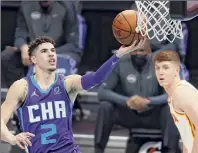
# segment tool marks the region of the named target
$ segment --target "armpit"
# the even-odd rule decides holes
[[[76,88],[75,90],[73,83],[73,79],[72,76],[68,76],[64,78],[64,85],[67,92],[68,93],[75,93],[76,92]]]
[[[26,98],[28,91],[28,82],[24,79],[23,83],[23,87],[24,89],[22,95],[21,101],[22,101],[23,103]]]

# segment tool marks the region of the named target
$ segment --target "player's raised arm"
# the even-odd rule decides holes
[[[189,118],[192,122],[194,125],[196,130],[195,131],[194,136],[194,141],[193,148],[191,153],[198,153],[198,92],[194,90],[191,88],[186,88],[185,90],[181,87],[177,87],[177,89],[174,93],[174,99],[178,100],[179,108],[181,108]]]
[[[31,145],[30,141],[28,139],[26,140],[25,141],[26,137],[30,137],[34,135],[27,133],[20,134],[16,136],[11,133],[6,125],[9,120],[11,116],[21,104],[21,102],[25,99],[27,90],[26,91],[27,84],[26,80],[22,79],[20,80],[19,80],[14,83],[13,84],[8,91],[6,98],[6,99],[2,105],[1,106],[1,140],[9,143],[13,145],[17,144],[17,145],[23,149],[24,149],[24,145]]]
[[[88,90],[98,85],[103,82],[106,78],[112,71],[116,64],[122,56],[142,48],[146,41],[146,38],[143,38],[136,46],[136,41],[134,41],[132,45],[125,47],[127,46],[121,46],[117,51],[115,55],[114,55],[103,64],[96,72],[92,72],[84,75],[82,77],[78,75],[72,75],[68,77],[66,77],[66,87],[68,92],[73,90],[78,92],[82,90]]]

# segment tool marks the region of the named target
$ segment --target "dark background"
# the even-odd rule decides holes
[[[111,25],[114,18],[121,10],[129,9],[134,2],[132,1],[114,1],[116,2],[110,1],[99,1],[101,2],[93,1],[83,1],[82,4],[82,14],[86,21],[88,28],[86,43],[84,54],[80,68],[78,73],[82,73],[88,70],[95,70],[105,61],[112,55],[111,51],[118,48],[120,45],[115,39],[112,33]],[[6,45],[13,45],[15,26],[16,28],[16,19],[20,1],[3,1],[1,5],[1,47],[2,51]],[[197,60],[198,56],[197,46],[198,32],[198,19],[197,17],[190,22],[186,22],[189,30],[188,49],[186,60],[186,64],[189,70],[193,70],[198,69],[198,64]]]

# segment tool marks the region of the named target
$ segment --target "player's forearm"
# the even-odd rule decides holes
[[[12,137],[14,137],[14,135],[10,132],[5,123],[1,118],[1,140],[6,142],[10,143]]]
[[[116,64],[119,60],[119,59],[120,58],[115,55],[114,55],[109,59],[95,72],[87,74],[82,76],[81,81],[82,86],[84,90],[88,90],[99,84],[103,82],[112,71]]]
[[[192,153],[198,153],[198,131],[196,127],[196,130],[194,142],[193,146]]]

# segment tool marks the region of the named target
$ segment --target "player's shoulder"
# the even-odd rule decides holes
[[[185,80],[181,80],[176,87],[176,90],[180,91],[185,89],[188,90],[196,90],[196,89],[192,84]]]
[[[174,101],[178,103],[178,105],[179,105],[184,108],[185,107],[191,105],[192,105],[193,102],[197,101],[198,96],[198,92],[196,88],[192,85],[186,81],[183,81],[178,85],[177,86],[173,92],[172,97],[174,100]]]
[[[191,84],[188,82],[184,80],[180,81],[180,82],[176,87],[173,93],[174,95],[178,97],[189,96],[194,93],[196,93],[194,92],[198,93],[197,89]]]
[[[26,91],[28,87],[28,83],[26,79],[22,78],[23,79],[20,79],[16,81],[11,85],[10,89],[17,91],[18,94],[23,93],[25,92],[23,91]]]
[[[20,100],[24,100],[25,95],[26,96],[28,88],[27,90],[28,86],[28,83],[26,79],[25,81],[24,77],[23,79],[18,80],[13,83],[9,89],[8,92],[9,95],[13,95],[17,96]]]
[[[21,87],[27,86],[28,83],[26,79],[25,78],[21,78],[23,79],[20,79],[16,81],[11,85],[13,86],[22,88]]]

